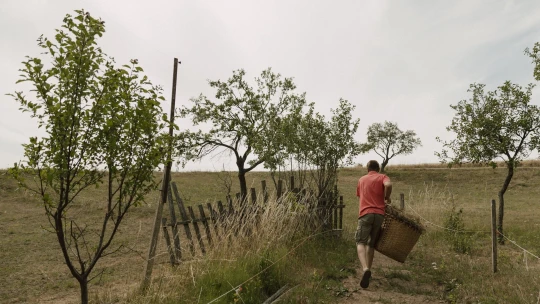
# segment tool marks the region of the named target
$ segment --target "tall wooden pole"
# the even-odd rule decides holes
[[[492,200],[491,204],[491,208],[492,212],[491,211],[492,223],[492,263],[493,273],[497,272],[497,239],[496,218],[496,201]]]
[[[159,203],[156,211],[152,235],[144,277],[141,288],[146,289],[149,285],[151,279],[159,233],[163,209],[163,207],[167,201],[167,197],[170,181],[170,173],[172,165],[172,139],[169,144],[166,156],[167,156],[166,161],[161,188],[160,202]],[[176,90],[177,78],[177,71],[179,63],[178,59],[174,57],[173,78],[171,105],[169,119],[170,120],[169,133],[170,138],[172,138],[173,132]]]

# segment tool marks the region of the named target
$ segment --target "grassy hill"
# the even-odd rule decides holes
[[[459,303],[536,303],[540,296],[540,261],[509,242],[499,250],[499,273],[491,273],[491,243],[489,231],[491,220],[490,200],[495,199],[506,174],[505,170],[479,167],[447,168],[436,165],[388,167],[388,174],[394,183],[393,201],[397,205],[400,192],[405,194],[407,212],[423,218],[427,229],[405,264],[393,264],[383,272],[387,280],[400,280],[384,286],[385,290],[407,294],[423,294],[433,299]],[[149,195],[146,204],[133,209],[122,225],[116,244],[125,246],[118,252],[99,261],[96,273],[104,272],[91,283],[90,292],[93,302],[176,303],[182,299],[187,303],[208,302],[222,291],[241,282],[255,274],[269,261],[277,262],[265,275],[259,275],[247,289],[281,285],[286,283],[296,286],[282,301],[291,303],[336,302],[357,291],[343,288],[343,280],[354,275],[358,265],[353,240],[358,209],[355,193],[356,182],[365,172],[365,168],[344,168],[340,174],[339,189],[345,201],[343,238],[315,237],[303,242],[284,242],[275,248],[267,244],[244,250],[248,245],[240,242],[234,251],[223,252],[217,249],[206,257],[199,255],[174,269],[169,264],[163,238],[160,234],[155,280],[150,294],[143,295],[136,291],[142,277],[158,195],[157,191]],[[69,303],[78,301],[78,287],[64,264],[54,235],[47,231],[49,227],[43,209],[36,198],[16,186],[4,171],[0,174],[0,303]],[[535,255],[540,257],[540,167],[533,161],[517,170],[506,196],[505,235]],[[232,194],[239,190],[234,173],[189,172],[172,174],[187,205],[224,200],[228,175],[232,182]],[[80,205],[94,206],[105,193],[99,188],[83,195]],[[258,187],[263,178],[271,186],[271,179],[266,171],[248,174],[248,184]],[[448,233],[444,228],[461,226],[470,233]],[[405,280],[415,282],[403,288]]]

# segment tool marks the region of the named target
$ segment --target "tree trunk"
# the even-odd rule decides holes
[[[499,234],[498,236],[498,240],[500,244],[504,244],[503,229],[504,206],[504,195],[510,183],[513,176],[514,170],[514,165],[512,160],[510,160],[507,164],[508,171],[507,176],[504,183],[502,188],[501,189],[498,194],[499,202],[499,206],[498,225],[497,229]]]
[[[242,203],[246,200],[247,196],[247,184],[244,170],[240,171],[238,175],[239,179],[240,187],[241,191],[241,195]]]
[[[241,201],[242,205],[246,200],[247,196],[247,184],[245,174],[244,163],[242,159],[237,159],[238,173],[238,175],[241,193]]]
[[[238,169],[238,176],[240,185],[241,195],[241,201],[242,203],[246,200],[247,196],[247,184],[245,176],[246,171],[245,171],[244,167],[245,163],[243,159],[239,157],[236,162]]]
[[[87,277],[82,277],[80,281],[79,281],[81,293],[81,303],[84,304],[88,304],[88,282]]]
[[[387,159],[383,159],[383,161],[381,165],[381,169],[380,172],[383,173],[384,173],[385,169],[385,168],[387,165],[389,160]]]

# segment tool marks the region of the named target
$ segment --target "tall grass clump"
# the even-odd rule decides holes
[[[409,195],[409,204],[413,211],[424,220],[425,224],[430,227],[427,238],[434,242],[439,242],[443,245],[449,246],[454,252],[462,254],[467,254],[471,253],[475,238],[472,232],[466,229],[463,208],[458,208],[454,195],[448,187],[440,188],[434,183],[424,183],[423,188],[415,193],[411,191]]]
[[[426,221],[428,221],[432,224],[437,224],[441,225],[445,219],[445,210],[449,210],[454,203],[454,195],[447,186],[440,188],[437,184],[433,183],[424,183],[422,188],[414,193],[413,189],[409,192],[409,196],[407,200],[407,205],[412,209],[411,213],[421,217]],[[406,205],[406,210],[409,211],[407,207]]]
[[[453,203],[450,209],[446,211],[446,217],[444,222],[445,232],[447,235],[447,239],[451,245],[453,250],[458,253],[466,254],[471,253],[471,250],[473,242],[473,237],[471,233],[465,230],[465,224],[463,218],[463,210],[461,207],[458,211],[455,204]]]
[[[265,203],[260,201],[254,204],[247,202],[234,213],[224,218],[221,227],[217,232],[213,245],[204,256],[200,255],[193,259],[184,261],[174,268],[170,268],[154,280],[149,289],[143,294],[134,295],[130,302],[137,303],[260,303],[284,286],[292,287],[302,284],[312,285],[314,278],[306,273],[324,273],[335,278],[327,269],[334,262],[326,260],[317,260],[332,254],[332,249],[343,246],[338,239],[330,237],[331,231],[323,230],[321,224],[321,214],[315,211],[316,204],[310,203],[317,200],[308,197],[301,200],[291,199],[280,200],[272,199]],[[317,297],[316,293],[307,295],[292,291],[283,297]],[[336,258],[336,269],[342,269],[351,259]],[[322,290],[322,286],[314,288]]]
[[[479,202],[470,200],[468,195],[463,202],[449,187],[440,187],[434,183],[425,183],[420,190],[410,191],[407,206],[410,212],[420,216],[428,228],[417,244],[405,266],[414,273],[418,282],[436,282],[440,287],[442,299],[449,303],[540,303],[540,261],[511,244],[498,247],[498,273],[492,273],[490,226],[490,210]],[[508,230],[519,231],[518,227],[513,227]],[[467,195],[457,189],[458,194]]]

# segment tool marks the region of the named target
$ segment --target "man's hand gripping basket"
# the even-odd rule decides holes
[[[402,263],[404,262],[421,235],[426,229],[421,225],[419,220],[404,215],[403,212],[387,204],[385,212],[385,219],[382,225],[379,238],[375,245],[375,249],[381,253],[397,261]]]

